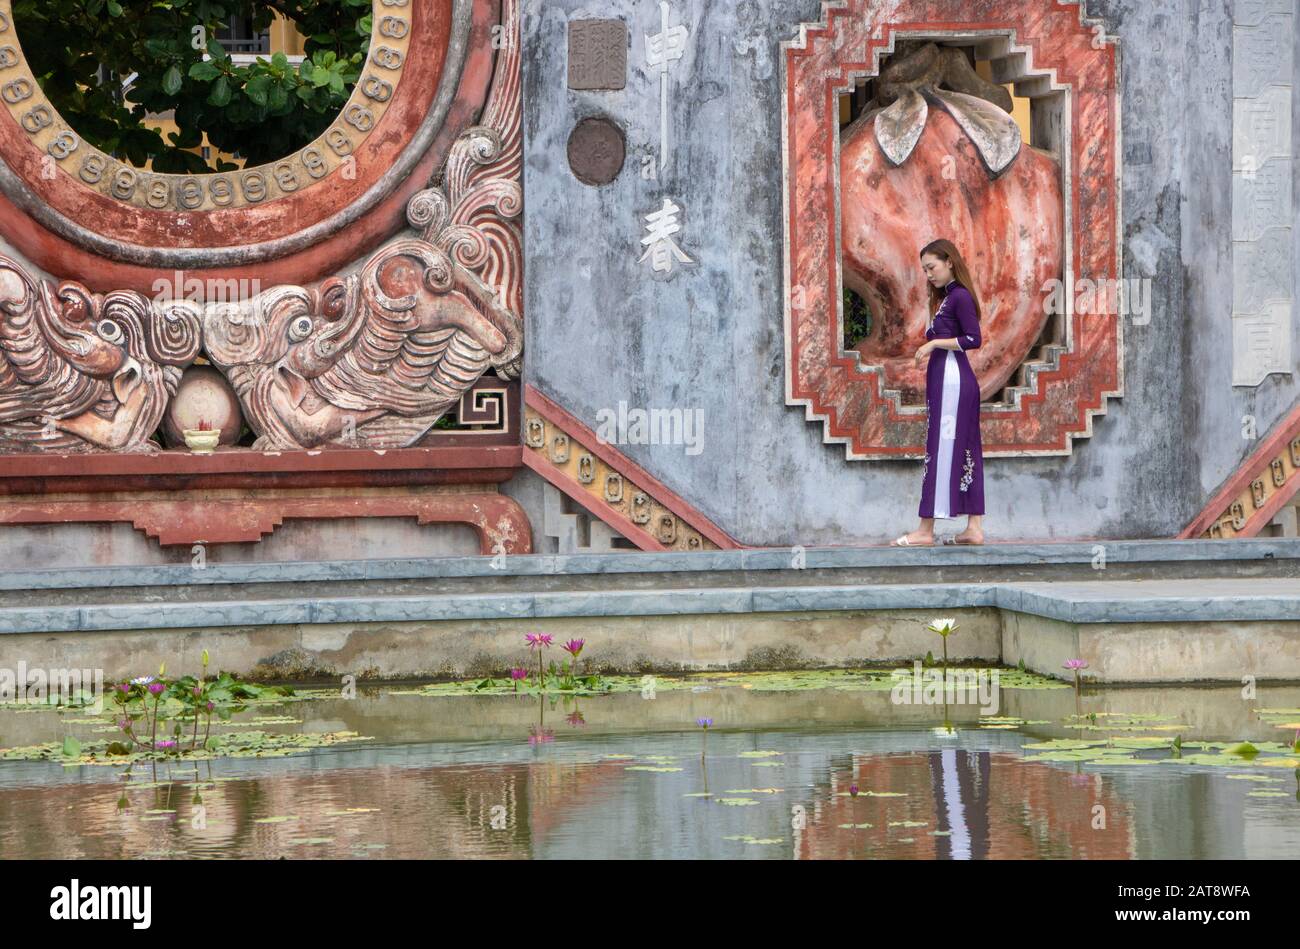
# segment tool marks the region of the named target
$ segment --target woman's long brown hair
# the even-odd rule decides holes
[[[970,294],[974,303],[977,321],[982,318],[982,312],[976,288],[966,263],[954,244],[947,239],[938,239],[927,244],[920,252],[921,259],[928,255],[935,256],[947,262],[952,266],[954,279],[964,287]],[[931,314],[937,311],[944,297],[941,289],[928,284]]]

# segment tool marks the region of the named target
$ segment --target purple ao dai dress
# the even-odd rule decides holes
[[[979,385],[965,353],[981,346],[981,334],[973,299],[967,289],[955,280],[945,288],[945,296],[926,333],[927,340],[957,338],[960,350],[935,349],[931,353],[927,370],[926,389],[928,420],[925,464],[919,516],[923,518],[953,518],[984,513]]]

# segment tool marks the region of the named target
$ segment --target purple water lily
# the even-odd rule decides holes
[[[855,798],[859,793],[859,787],[855,784],[851,784],[848,790],[849,795]]]
[[[1066,670],[1073,671],[1076,691],[1079,692],[1080,688],[1080,676],[1081,670],[1088,668],[1088,664],[1086,660],[1079,658],[1074,658],[1066,661],[1063,666]]]
[[[551,634],[531,633],[526,635],[526,641],[530,648],[536,649],[543,647],[550,647],[553,642],[553,637]]]
[[[713,726],[713,718],[698,718],[696,724],[705,729]]]
[[[585,644],[585,640],[581,639],[572,639],[561,647],[569,652],[576,660],[580,654]]]

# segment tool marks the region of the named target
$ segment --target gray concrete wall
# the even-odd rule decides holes
[[[820,15],[820,0],[744,0],[740,3],[674,0],[673,20],[691,27],[686,54],[673,73],[672,166],[655,181],[641,177],[642,162],[657,149],[659,82],[645,67],[643,35],[659,32],[659,7],[648,0],[549,0],[531,5],[524,27],[528,379],[593,428],[601,411],[632,407],[701,409],[704,421],[703,452],[692,457],[681,446],[623,445],[624,451],[745,544],[774,545],[880,542],[914,526],[921,474],[919,463],[847,462],[841,447],[823,445],[821,426],[784,404],[780,42]],[[1242,438],[1242,416],[1252,414],[1262,435],[1296,402],[1296,376],[1273,375],[1257,388],[1231,387],[1232,324],[1231,189],[1232,5],[1230,0],[1097,0],[1086,5],[1121,41],[1124,151],[1123,218],[1125,276],[1153,280],[1150,325],[1126,324],[1125,394],[1067,458],[991,459],[985,465],[989,539],[1171,536],[1183,527],[1256,444]],[[618,92],[572,92],[566,86],[566,21],[586,17],[622,17],[631,31],[627,87]],[[628,165],[615,183],[597,189],[577,182],[568,169],[564,147],[575,122],[591,114],[610,116],[628,136]],[[643,219],[666,195],[685,209],[679,243],[696,262],[664,280],[640,262]]]
[[[458,524],[418,525],[414,518],[384,518],[376,519],[289,520],[258,543],[205,544],[204,556],[207,564],[238,563],[264,563],[417,557],[477,556],[481,553],[478,535],[471,526]],[[8,570],[115,566],[120,565],[191,564],[196,554],[190,546],[160,546],[156,540],[127,524],[94,524],[8,525],[0,527],[0,563]]]

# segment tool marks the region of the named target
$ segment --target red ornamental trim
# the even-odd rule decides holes
[[[1192,521],[1177,535],[1179,539],[1235,539],[1256,537],[1300,492],[1300,404],[1290,412],[1240,465]],[[1262,489],[1263,503],[1256,506],[1251,485],[1258,483]],[[1280,473],[1281,485],[1274,480],[1274,472]],[[1234,502],[1240,505],[1234,513]]]
[[[452,26],[449,0],[412,0],[410,54],[391,103],[355,151],[352,178],[340,173],[340,166],[314,185],[255,205],[188,212],[152,209],[119,202],[61,169],[52,179],[48,173],[48,156],[35,147],[7,109],[0,109],[0,160],[42,204],[79,227],[146,256],[170,249],[224,249],[237,259],[210,268],[184,267],[187,279],[258,281],[263,287],[283,283],[307,283],[351,262],[362,252],[403,227],[407,200],[441,167],[457,135],[480,114],[493,71],[493,29],[499,25],[500,0],[473,0],[472,26],[465,61],[441,128],[404,181],[391,181],[394,162],[402,157],[434,103],[447,65]],[[109,258],[34,221],[14,196],[0,193],[0,223],[11,243],[36,265],[57,276],[71,276],[96,290],[131,289],[151,293],[157,280],[172,281],[178,267]],[[325,236],[300,248],[285,246],[310,227],[325,228]],[[248,170],[225,175],[236,182]]]
[[[720,549],[742,549],[746,546],[734,539],[689,503],[617,449],[601,441],[595,432],[558,404],[530,384],[525,384],[525,405],[566,434],[575,443],[644,491],[655,501]],[[593,507],[594,496],[535,452],[525,451],[522,460],[539,475],[589,510]],[[664,551],[670,549],[657,540],[651,532],[637,525],[610,505],[600,505],[601,509],[592,512],[643,550]]]
[[[258,542],[288,519],[321,519],[394,517],[413,518],[421,525],[440,523],[464,523],[474,528],[479,535],[481,555],[532,553],[532,530],[525,511],[516,501],[502,494],[464,494],[346,497],[253,498],[234,500],[189,498],[149,501],[0,501],[0,524],[101,523],[125,522],[166,546]]]
[[[1062,156],[1071,229],[1069,271],[1080,278],[1115,280],[1121,274],[1120,261],[1118,50],[1098,26],[1085,21],[1079,4],[1057,0],[1031,0],[1011,6],[1003,0],[851,0],[824,11],[824,22],[802,26],[796,40],[782,44],[785,73],[784,153],[786,186],[786,402],[804,406],[808,420],[823,422],[826,443],[844,443],[848,459],[923,458],[926,433],[925,411],[903,409],[884,387],[881,371],[844,352],[841,336],[838,97],[858,78],[877,74],[877,56],[892,49],[896,36],[1009,35],[1016,48],[1027,48],[1035,69],[1069,90],[1069,153]],[[1035,375],[1033,388],[1009,406],[985,405],[980,416],[985,456],[1069,455],[1074,438],[1092,436],[1092,415],[1105,412],[1108,397],[1122,395],[1122,346],[1119,316],[1071,314],[1066,351]],[[802,288],[802,307],[792,306],[792,287]]]

